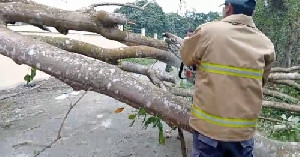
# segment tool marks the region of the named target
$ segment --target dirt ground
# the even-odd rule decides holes
[[[88,157],[92,156],[107,157],[168,157],[181,157],[180,145],[180,141],[176,139],[177,131],[171,133],[172,136],[166,140],[166,145],[158,145],[158,129],[150,127],[145,130],[142,126],[140,121],[135,123],[133,127],[129,127],[130,121],[127,116],[135,110],[129,106],[113,99],[107,96],[92,92],[88,92],[72,111],[65,124],[62,133],[62,139],[44,152],[40,156],[60,157],[61,156],[73,156],[78,157],[83,156]],[[53,78],[48,79],[50,80],[44,81],[36,82],[38,88],[30,88],[22,86],[8,90],[4,90],[0,91],[0,157],[30,157],[34,155],[34,152],[39,151],[57,137],[57,132],[60,126],[64,116],[68,109],[71,102],[75,102],[84,92],[75,92],[68,86]],[[189,153],[191,146],[191,134],[186,133],[185,137]],[[125,107],[124,111],[118,114],[114,113],[115,109],[120,107]],[[165,124],[163,128],[169,130]]]

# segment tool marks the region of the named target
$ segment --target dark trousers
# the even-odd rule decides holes
[[[195,131],[193,134],[193,144],[192,157],[253,157],[253,150],[254,142],[253,138],[249,140],[238,142],[224,142],[212,139],[201,134]]]

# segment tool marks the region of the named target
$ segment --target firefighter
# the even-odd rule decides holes
[[[196,63],[199,63],[196,76],[193,103],[191,107],[190,126],[195,130],[193,134],[193,144],[192,157],[221,157],[225,156],[232,157],[253,157],[253,152],[254,142],[253,137],[255,133],[258,119],[262,107],[263,87],[267,82],[270,72],[271,67],[275,60],[275,53],[274,46],[270,40],[255,26],[252,16],[254,12],[256,4],[256,0],[226,0],[223,9],[223,20],[207,23],[198,27],[190,38],[185,39],[180,51],[183,63],[187,66],[191,66]]]

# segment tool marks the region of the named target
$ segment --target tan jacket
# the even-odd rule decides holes
[[[200,60],[201,62],[197,71],[196,77],[194,97],[190,120],[190,124],[194,129],[203,134],[214,139],[224,141],[240,141],[247,140],[253,137],[255,130],[257,120],[261,111],[263,94],[262,88],[266,84],[270,71],[272,65],[275,59],[275,53],[273,44],[264,34],[257,29],[251,17],[240,14],[229,16],[220,21],[207,23],[197,28],[192,37],[185,39],[181,49],[181,54],[182,60],[185,65],[190,66],[196,63]]]

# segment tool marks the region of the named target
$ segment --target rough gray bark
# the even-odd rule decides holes
[[[129,62],[122,62],[120,66],[119,64],[119,68],[125,71],[131,72],[144,75],[151,79],[151,76],[155,75],[155,77],[161,81],[163,81],[170,82],[175,84],[176,82],[175,78],[174,76],[169,74],[169,73],[159,71],[143,65],[131,63]]]

